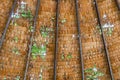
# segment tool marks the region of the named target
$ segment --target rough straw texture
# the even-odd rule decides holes
[[[1,0],[0,7],[0,38],[1,36],[5,26],[5,24],[7,21],[8,16],[11,9],[11,8],[13,1],[14,0]]]
[[[34,58],[31,56],[29,69],[28,72],[28,80],[32,79],[39,80],[40,76],[39,76],[42,68],[43,70],[43,74],[42,72],[43,80],[53,80],[53,64],[54,54],[53,56],[54,52],[54,38],[55,37],[48,39],[50,38],[47,39],[43,38],[41,34],[40,33],[41,26],[48,26],[46,27],[55,29],[55,25],[54,22],[51,21],[51,18],[55,16],[56,8],[56,2],[52,0],[41,0],[40,5],[39,13],[38,16],[37,20],[36,31],[34,37],[34,42],[32,43],[36,43],[38,47],[39,46],[44,45],[45,41],[49,39],[49,40],[49,42],[47,46],[47,50],[46,54],[47,54],[45,57],[45,59],[41,59],[40,55],[39,57],[38,55],[36,59],[32,59]]]
[[[3,80],[3,78],[7,78],[7,80],[13,80],[18,76],[20,76],[22,79],[25,67],[26,56],[28,51],[29,38],[30,34],[29,29],[29,21],[25,19],[20,18],[19,20],[16,20],[17,25],[15,26],[10,24],[9,28],[8,28],[4,42],[4,43],[1,50],[0,51],[0,79]],[[30,7],[31,10],[31,7],[33,11],[35,11],[35,7],[36,3],[37,2],[33,1],[34,4]],[[15,40],[16,36],[17,38],[17,43]],[[18,53],[18,55],[17,55],[15,51],[19,52]],[[28,1],[30,2],[33,0],[29,1],[31,0]]]
[[[81,80],[81,69],[79,52],[78,37],[77,27],[76,23],[75,6],[74,0],[60,0],[60,6],[59,4],[60,11],[59,20],[58,43],[57,64],[57,80]],[[107,61],[101,36],[99,31],[97,28],[98,24],[97,20],[97,16],[95,10],[94,3],[93,5],[93,0],[79,0],[79,8],[81,32],[82,44],[85,69],[93,67],[95,64],[100,70],[100,71],[104,73],[104,77],[100,77],[100,80],[110,80],[110,75],[107,63]],[[21,19],[17,20],[18,26],[9,26],[9,29],[8,29],[6,38],[2,48],[0,51],[0,80],[1,80],[5,77],[9,80],[14,80],[16,76],[20,76],[22,80],[23,80],[23,73],[24,75],[26,56],[28,51],[29,39],[30,35],[29,28],[29,24],[28,20]],[[114,0],[97,0],[101,19],[102,23],[102,25],[108,21],[114,25],[113,31],[111,36],[109,36],[105,35],[105,37],[107,44],[111,62],[113,72],[115,79],[115,80],[119,80],[120,78],[120,49],[119,51],[120,45],[120,26],[119,28],[120,23],[120,19],[119,12]],[[31,55],[30,62],[30,64],[27,75],[27,80],[39,80],[40,76],[41,68],[43,69],[42,74],[43,79],[41,80],[53,80],[53,67],[54,55],[55,37],[51,38],[49,38],[49,42],[47,45],[47,54],[46,52],[45,60],[41,59],[39,55],[35,60]],[[41,37],[40,30],[41,26],[45,25],[50,28],[51,28],[55,31],[56,27],[54,22],[50,19],[55,16],[56,12],[56,1],[54,0],[41,0],[39,12],[37,20],[36,31],[34,37],[34,42],[38,45],[42,45],[45,40],[42,36]],[[0,17],[0,32],[2,32],[4,27],[3,26],[7,20],[8,19],[8,15],[4,15],[10,11],[11,4],[12,6],[12,1],[8,0],[3,0],[0,4],[0,10],[1,8]],[[28,3],[28,7],[32,10],[33,16],[35,12],[35,10],[36,0],[24,0]],[[20,54],[18,55],[12,52],[12,49],[16,47],[19,49]],[[13,39],[14,39],[15,36],[18,36],[18,43],[15,43]],[[107,17],[107,21],[104,21],[103,17],[106,13]],[[66,23],[61,23],[62,19],[66,19]],[[72,57],[73,58],[68,57],[69,53]],[[3,9],[3,5],[4,7],[6,9]]]

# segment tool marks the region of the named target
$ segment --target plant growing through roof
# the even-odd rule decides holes
[[[54,31],[53,30],[52,28],[48,28],[47,26],[42,25],[40,29],[41,36],[44,38],[45,38],[49,37],[50,33]]]
[[[27,3],[22,1],[20,7],[19,12],[20,10],[21,17],[30,19],[31,21],[33,18],[33,16],[30,9],[28,9],[26,5]]]
[[[42,45],[39,47],[35,44],[33,44],[32,49],[32,55],[33,59],[36,59],[37,56],[39,56],[43,59],[44,59],[46,55],[46,49],[47,51],[46,46],[47,45]]]
[[[10,24],[10,25],[17,26],[18,26],[18,25],[16,21],[12,21]]]
[[[18,37],[16,35],[13,40],[17,43],[18,41]]]
[[[17,47],[16,49],[15,46],[12,50],[13,53],[18,54],[20,53]]]
[[[96,26],[96,27],[100,35],[102,34],[102,32],[99,25]]]
[[[15,22],[14,21],[14,26],[18,26],[19,25]]]
[[[102,27],[104,31],[104,33],[105,31],[107,35],[110,36],[112,35],[114,25],[109,22],[107,23],[105,23]]]
[[[16,80],[20,80],[20,76],[18,76],[14,79]]]
[[[72,53],[69,52],[66,57],[65,55],[63,54],[65,53],[62,53],[61,58],[63,60],[66,58],[69,60],[72,59]]]
[[[111,36],[113,32],[114,25],[110,23],[107,19],[107,15],[105,14],[104,13],[103,18],[105,23],[106,21],[108,22],[103,25],[102,26],[103,30],[106,34],[107,36]]]
[[[26,7],[26,4],[28,3],[21,1],[20,5],[21,3],[20,7],[23,11]]]
[[[21,12],[21,16],[24,18],[27,18],[31,20],[33,19],[33,16],[30,10],[25,11]]]
[[[103,25],[103,29],[107,36],[111,36],[113,32],[113,29],[114,25],[109,24],[111,23],[107,23]]]
[[[18,9],[16,13],[12,13],[11,16],[12,20],[10,24],[11,25],[17,26],[18,25],[16,21],[16,19],[20,18],[20,16],[18,12]]]
[[[61,58],[63,61],[65,58],[65,57],[64,53],[62,53]]]
[[[29,8],[28,9],[26,5],[28,3],[22,1],[20,2],[20,5],[18,5],[17,11],[14,13],[11,14],[12,21],[11,22],[10,25],[14,25],[14,26],[17,26],[18,25],[16,21],[17,19],[19,19],[19,18],[25,18],[25,19],[29,19],[30,20],[30,31],[33,32],[32,24],[31,24],[31,21],[32,21],[33,17],[32,13]],[[12,50],[13,53],[15,53],[15,54],[19,54],[19,51],[18,48],[14,48]],[[13,40],[17,43],[18,42],[18,37],[14,37],[14,39]],[[18,4],[19,4],[19,3]]]
[[[85,70],[86,75],[87,73],[86,79],[89,80],[98,80],[98,77],[100,77],[104,75],[102,72],[98,71],[98,70],[95,65],[93,68],[89,68]]]
[[[104,32],[105,32],[107,36],[111,36],[113,32],[113,29],[114,25],[109,25],[111,24],[107,25],[109,24],[104,24],[102,27]],[[100,36],[102,33],[100,27],[101,26],[96,26],[96,28],[98,29]]]
[[[62,24],[66,23],[67,20],[64,18],[60,21]]]
[[[32,25],[30,25],[29,28],[30,32],[33,32],[34,30],[34,29]]]
[[[32,49],[32,55],[34,59],[37,57],[38,54],[43,60],[45,58],[47,50],[47,46],[49,39],[51,36],[50,35],[52,31],[53,33],[53,29],[46,26],[42,25],[40,29],[40,33],[43,38],[45,39],[45,43],[43,42],[41,46],[38,47],[36,44],[33,44]]]
[[[5,78],[4,76],[3,80],[7,80],[6,76]]]
[[[105,13],[103,16],[103,19],[107,19],[107,15]]]
[[[107,36],[111,36],[113,32],[113,28],[108,28],[107,35]]]
[[[16,13],[12,13],[11,16],[12,18],[19,19],[20,17],[19,10],[18,8]]]
[[[28,3],[22,1],[20,4],[20,6],[18,6],[17,11],[16,13],[12,13],[11,15],[12,21],[11,20],[11,25],[15,25],[16,26],[17,25],[16,20],[22,17],[27,19],[32,20],[33,18],[33,16],[31,10],[27,8],[26,4]]]
[[[68,56],[67,54],[67,58],[68,60],[72,59],[72,53],[69,52]]]

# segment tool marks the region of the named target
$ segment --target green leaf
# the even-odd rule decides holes
[[[45,59],[45,56],[44,55],[40,55],[41,58],[44,59]]]
[[[15,22],[14,21],[14,26],[18,26],[19,25]]]
[[[93,69],[91,68],[87,69],[84,71],[87,73],[92,73]]]
[[[12,51],[13,53],[18,54],[19,54],[19,52],[18,48],[13,48]]]
[[[64,53],[62,53],[61,58],[63,61],[65,58]]]
[[[46,54],[46,48],[47,50],[46,46],[42,45],[40,49],[41,49],[40,57],[43,59],[45,58]]]
[[[100,72],[96,72],[98,73],[95,75],[99,76],[103,76],[104,74]]]
[[[40,29],[41,36],[44,38],[49,37],[49,34],[54,31],[52,28],[48,28],[47,26],[42,25]]]
[[[86,75],[87,74],[86,78],[88,79],[86,80],[98,80],[98,77],[105,75],[101,72],[99,71],[98,70],[96,67],[95,65],[93,68],[89,68],[85,70]],[[96,68],[97,70],[93,70]]]
[[[40,31],[41,34],[43,38],[46,38],[48,35],[47,27],[45,26],[41,26]]]
[[[101,29],[99,29],[99,33],[101,36],[102,32]]]
[[[42,78],[41,76],[39,80],[42,80]]]
[[[18,41],[18,37],[14,37],[14,40],[17,44]]]
[[[36,55],[32,55],[32,58],[35,59],[36,59],[37,56]]]
[[[22,10],[23,10],[27,7],[25,5],[21,5]]]
[[[98,29],[100,29],[100,26],[98,25],[95,27]]]
[[[5,78],[4,76],[3,80],[7,80],[6,76]]]
[[[48,35],[48,33],[46,32],[42,32],[41,35],[42,33],[42,37],[46,38]]]
[[[20,76],[18,76],[14,79],[16,80],[20,80]]]
[[[87,80],[93,80],[93,77],[90,75],[88,75],[86,76]]]
[[[31,51],[34,56],[35,53],[39,53],[40,51],[40,50],[35,43],[32,47],[32,50]]]
[[[30,26],[29,28],[32,33],[34,30],[33,26]]]
[[[45,52],[46,54],[46,46],[41,46],[41,50],[42,56]]]
[[[72,58],[72,54],[70,52],[67,56],[67,59],[71,59]]]
[[[17,18],[17,19],[21,17],[18,15],[16,15],[15,18]]]
[[[22,13],[21,15],[22,17],[27,18],[28,16],[26,13]]]
[[[32,52],[31,50],[33,58],[35,59],[37,55],[38,57],[38,55],[43,59],[44,59],[46,55],[46,48],[47,50],[46,45],[42,45],[39,47],[35,44],[33,44],[32,48]]]
[[[108,36],[111,36],[113,31],[113,29],[112,28],[108,28],[108,33],[107,31]]]
[[[23,11],[21,15],[23,18],[27,18],[32,19],[33,18],[32,14],[30,10],[26,11]]]
[[[65,18],[61,20],[62,25],[63,24],[66,23],[66,19]]]

